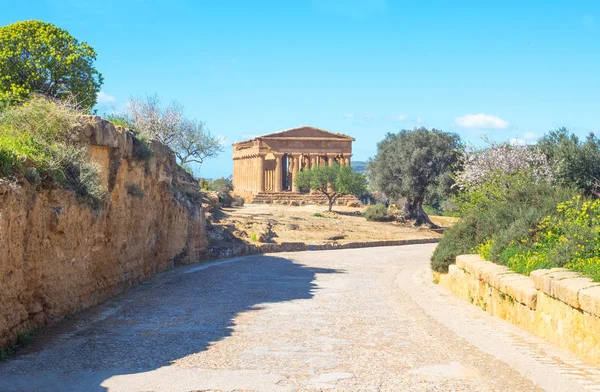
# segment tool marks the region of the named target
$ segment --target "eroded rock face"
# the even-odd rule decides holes
[[[11,343],[18,333],[51,323],[68,315],[98,303],[175,264],[193,262],[203,258],[208,248],[198,186],[191,177],[177,166],[172,152],[163,145],[153,144],[154,155],[148,162],[136,160],[132,155],[133,136],[130,132],[96,117],[89,117],[81,128],[81,138],[89,144],[92,157],[102,168],[102,180],[107,190],[106,202],[96,210],[73,193],[62,189],[40,190],[26,182],[17,184],[0,181],[0,346]]]

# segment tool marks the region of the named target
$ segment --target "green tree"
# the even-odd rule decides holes
[[[587,195],[591,195],[594,191],[595,184],[600,178],[600,140],[591,132],[583,142],[566,128],[562,127],[558,129],[550,132],[542,137],[537,144],[538,148],[547,156],[548,160],[552,166],[554,174],[557,180],[564,185],[575,187]]]
[[[334,203],[339,197],[350,194],[358,197],[361,194],[366,190],[366,179],[364,175],[353,171],[351,167],[335,164],[331,166],[316,166],[299,172],[296,181],[296,185],[303,190],[314,190],[322,193],[328,198],[328,210],[332,212],[332,207]]]
[[[95,69],[96,51],[86,43],[78,41],[65,30],[46,22],[31,20],[0,27],[0,100],[11,103],[20,102],[31,94],[36,93],[59,99],[72,98],[83,108],[90,109],[96,104],[97,96],[103,81],[102,75]]]
[[[426,224],[430,227],[436,227],[423,210],[423,203],[428,196],[437,196],[449,192],[453,183],[451,175],[458,163],[462,148],[459,135],[452,133],[447,133],[436,129],[416,128],[412,130],[401,130],[398,134],[389,133],[377,146],[377,155],[368,162],[369,178],[374,189],[379,190],[392,199],[407,198],[402,211],[407,219],[413,219],[416,226]]]

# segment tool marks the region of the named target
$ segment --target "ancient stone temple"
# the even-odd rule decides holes
[[[262,200],[270,194],[293,200],[299,192],[294,183],[297,175],[301,170],[319,165],[332,165],[336,163],[343,165],[350,165],[350,159],[352,155],[352,143],[355,139],[349,136],[331,132],[308,126],[303,126],[261,136],[249,140],[233,144],[233,159],[234,163],[233,176],[234,193],[250,200]]]

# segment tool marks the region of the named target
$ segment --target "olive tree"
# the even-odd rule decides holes
[[[20,102],[35,93],[54,98],[63,99],[67,97],[74,99],[81,108],[91,109],[97,102],[97,95],[103,82],[102,75],[95,69],[96,51],[86,43],[78,41],[65,30],[52,24],[36,20],[28,20],[0,27],[0,107],[2,101],[10,103]]]
[[[401,210],[406,219],[414,220],[416,227],[426,223],[429,227],[437,227],[431,221],[423,209],[423,203],[427,197],[435,194],[441,195],[449,191],[453,182],[452,173],[458,164],[461,153],[461,145],[460,138],[457,134],[444,132],[436,129],[416,128],[412,130],[402,130],[397,133],[388,133],[384,139],[378,143],[376,156],[368,161],[369,178],[374,189],[381,191],[390,198],[395,199],[405,198],[406,201]]]
[[[335,164],[331,166],[316,166],[312,168],[305,169],[297,174],[296,185],[302,190],[312,190],[319,191],[327,197],[328,201],[328,210],[332,212],[332,207],[335,201],[341,196],[348,195],[360,196],[366,189],[366,180],[365,176],[357,172],[353,171],[351,167]]]

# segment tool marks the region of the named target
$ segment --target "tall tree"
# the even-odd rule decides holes
[[[78,41],[65,30],[49,23],[35,20],[29,20],[0,27],[0,101],[13,103],[22,101],[34,92],[58,99],[72,98],[81,108],[91,109],[97,102],[97,95],[103,82],[102,75],[95,69],[96,51],[86,43]]]
[[[339,197],[350,194],[359,197],[366,189],[366,179],[364,175],[353,171],[351,167],[335,164],[331,166],[317,166],[299,172],[296,181],[297,186],[303,190],[312,190],[319,191],[327,197],[328,201],[328,210],[332,212],[332,206]]]
[[[600,178],[600,141],[592,132],[588,135],[585,141],[581,141],[575,134],[571,133],[567,128],[562,127],[543,136],[539,141],[537,146],[548,158],[554,172],[557,180],[564,185],[575,187],[588,195],[595,193],[595,185]]]
[[[461,148],[460,138],[457,134],[444,132],[436,129],[416,128],[412,130],[402,130],[396,134],[390,133],[377,145],[377,155],[368,161],[368,172],[373,188],[381,191],[392,199],[407,198],[402,210],[406,218],[414,220],[416,227],[426,223],[429,227],[437,227],[431,221],[423,209],[423,203],[427,197],[434,194],[439,195],[449,191],[452,183],[451,175],[459,160]]]

